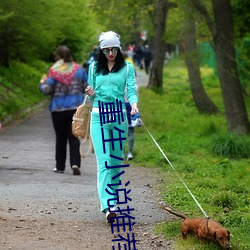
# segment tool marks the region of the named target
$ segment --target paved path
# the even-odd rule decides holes
[[[99,210],[99,203],[96,186],[96,163],[94,153],[82,161],[82,176],[73,176],[68,162],[65,174],[57,174],[52,171],[55,165],[54,156],[54,134],[48,108],[44,107],[31,116],[8,128],[0,129],[0,249],[70,249],[74,250],[79,249],[111,249],[111,243],[112,235],[103,215]],[[136,234],[139,241],[139,249],[161,249],[164,245],[161,240],[155,245],[157,241],[152,233],[153,225],[167,219],[167,214],[159,208],[158,192],[151,188],[159,181],[156,170],[152,170],[130,166],[126,171],[125,179],[130,180],[130,185],[132,201],[130,205],[136,209],[134,213],[136,224],[133,230]],[[138,85],[142,85],[148,77],[141,73],[138,77]],[[59,228],[62,224],[61,241],[55,240],[60,230],[54,231],[56,224]],[[70,233],[66,228],[70,226]],[[76,233],[72,235],[75,229]],[[26,222],[25,227],[22,225]]]
[[[136,82],[139,88],[140,87],[146,87],[148,83],[148,75],[145,74],[144,71],[137,68],[136,71]]]

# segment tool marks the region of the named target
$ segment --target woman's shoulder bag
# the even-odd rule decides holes
[[[72,126],[72,132],[74,136],[78,138],[81,142],[80,147],[80,154],[82,158],[85,158],[90,152],[91,150],[93,153],[93,146],[92,141],[90,137],[90,113],[92,109],[92,102],[87,102],[87,100],[88,96],[86,95],[83,102],[77,109],[73,117]],[[83,151],[83,146],[89,139],[89,148],[85,154]]]

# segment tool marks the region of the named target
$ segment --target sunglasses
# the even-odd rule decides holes
[[[114,47],[110,49],[106,48],[102,49],[103,54],[105,55],[109,55],[109,54],[111,50],[112,54],[117,54],[118,50],[118,47]]]

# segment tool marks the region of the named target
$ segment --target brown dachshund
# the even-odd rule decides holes
[[[230,233],[227,229],[222,227],[220,223],[209,218],[188,218],[185,216],[181,214],[174,212],[171,210],[165,207],[162,208],[164,209],[170,213],[183,219],[183,222],[181,228],[182,233],[182,237],[187,240],[187,235],[190,234],[196,235],[201,241],[207,240],[210,241],[215,241],[219,243],[224,249],[231,249],[229,242],[230,238]]]

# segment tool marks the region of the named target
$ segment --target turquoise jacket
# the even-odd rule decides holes
[[[127,62],[126,65],[117,72],[111,72],[107,75],[97,74],[95,72],[95,61],[89,66],[88,77],[88,84],[95,89],[95,97],[90,97],[93,101],[93,107],[98,107],[98,101],[105,103],[116,103],[116,100],[121,101],[123,109],[125,109],[124,93],[126,93],[128,100],[131,105],[138,102],[135,80],[135,73],[134,66]]]

